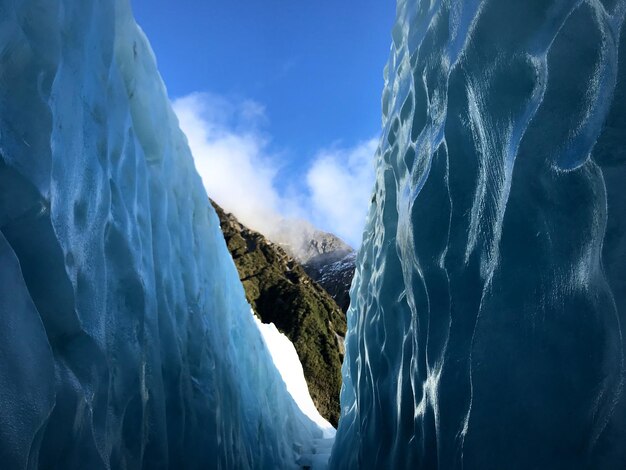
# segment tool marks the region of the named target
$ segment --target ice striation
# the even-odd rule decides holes
[[[188,149],[170,105],[147,40],[134,21],[127,0],[0,0],[0,459],[2,468],[115,469],[204,468],[298,468],[297,460],[324,466],[314,447],[319,445],[328,457],[329,442],[322,430],[298,409],[279,374],[245,300],[243,289]]]
[[[342,397],[342,414],[330,463],[331,468],[394,469],[626,469],[626,402],[624,398],[624,325],[626,308],[626,35],[622,34],[626,2],[622,0],[400,0],[382,102],[384,131],[377,156],[377,180],[351,294]]]

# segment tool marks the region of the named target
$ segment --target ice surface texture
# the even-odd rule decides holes
[[[554,0],[400,0],[383,100],[384,131],[377,159],[377,181],[351,295],[341,418],[331,462],[331,468],[598,469],[626,468],[623,325],[626,308],[626,38],[620,34],[626,5],[623,0],[558,1]]]
[[[271,360],[245,300],[244,292],[182,133],[171,110],[148,43],[133,20],[127,0],[0,0],[0,465],[3,469],[42,468],[76,469],[241,468],[289,468],[295,465],[297,453],[310,454],[309,443],[322,438],[322,432],[297,410]]]

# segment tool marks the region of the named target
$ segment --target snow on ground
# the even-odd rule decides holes
[[[336,432],[335,428],[321,415],[315,406],[308,390],[301,363],[292,342],[275,327],[274,323],[266,324],[262,323],[257,317],[253,315],[256,324],[258,328],[275,365],[286,385],[287,390],[293,398],[300,410],[320,428],[323,434],[321,439],[314,439],[312,448],[304,447],[299,452],[300,456],[297,462],[303,469],[318,470],[327,470],[328,463]]]
[[[283,334],[279,331],[273,323],[267,324],[263,323],[254,315],[255,322],[269,351],[274,363],[285,383],[289,392],[302,412],[322,429],[324,439],[330,439],[334,438],[336,430],[325,418],[321,416],[314,403],[310,395],[301,364],[295,348],[290,340]]]

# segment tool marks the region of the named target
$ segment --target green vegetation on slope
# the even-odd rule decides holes
[[[346,330],[345,316],[329,294],[309,277],[295,260],[288,256],[282,248],[270,242],[262,235],[243,226],[231,215],[226,213],[212,201],[218,215],[228,248],[233,258],[243,284],[247,298],[255,313],[265,323],[272,323],[292,341],[299,356],[311,395],[320,413],[336,427],[340,413],[339,398],[341,383],[341,364],[343,357],[343,341]]]

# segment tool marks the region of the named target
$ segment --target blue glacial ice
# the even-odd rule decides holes
[[[278,373],[254,321],[218,225],[169,102],[148,42],[134,21],[127,0],[0,0],[0,465],[3,469],[48,468],[68,469],[249,468],[298,468],[297,459],[303,456],[315,461],[313,445],[323,440],[323,431],[298,409]]]
[[[624,326],[626,309],[626,36],[622,32],[626,7],[625,0],[399,0],[383,99],[383,133],[377,157],[377,179],[352,290],[343,374],[342,415],[330,463],[330,468],[414,469],[626,469],[626,401],[624,395]]]

